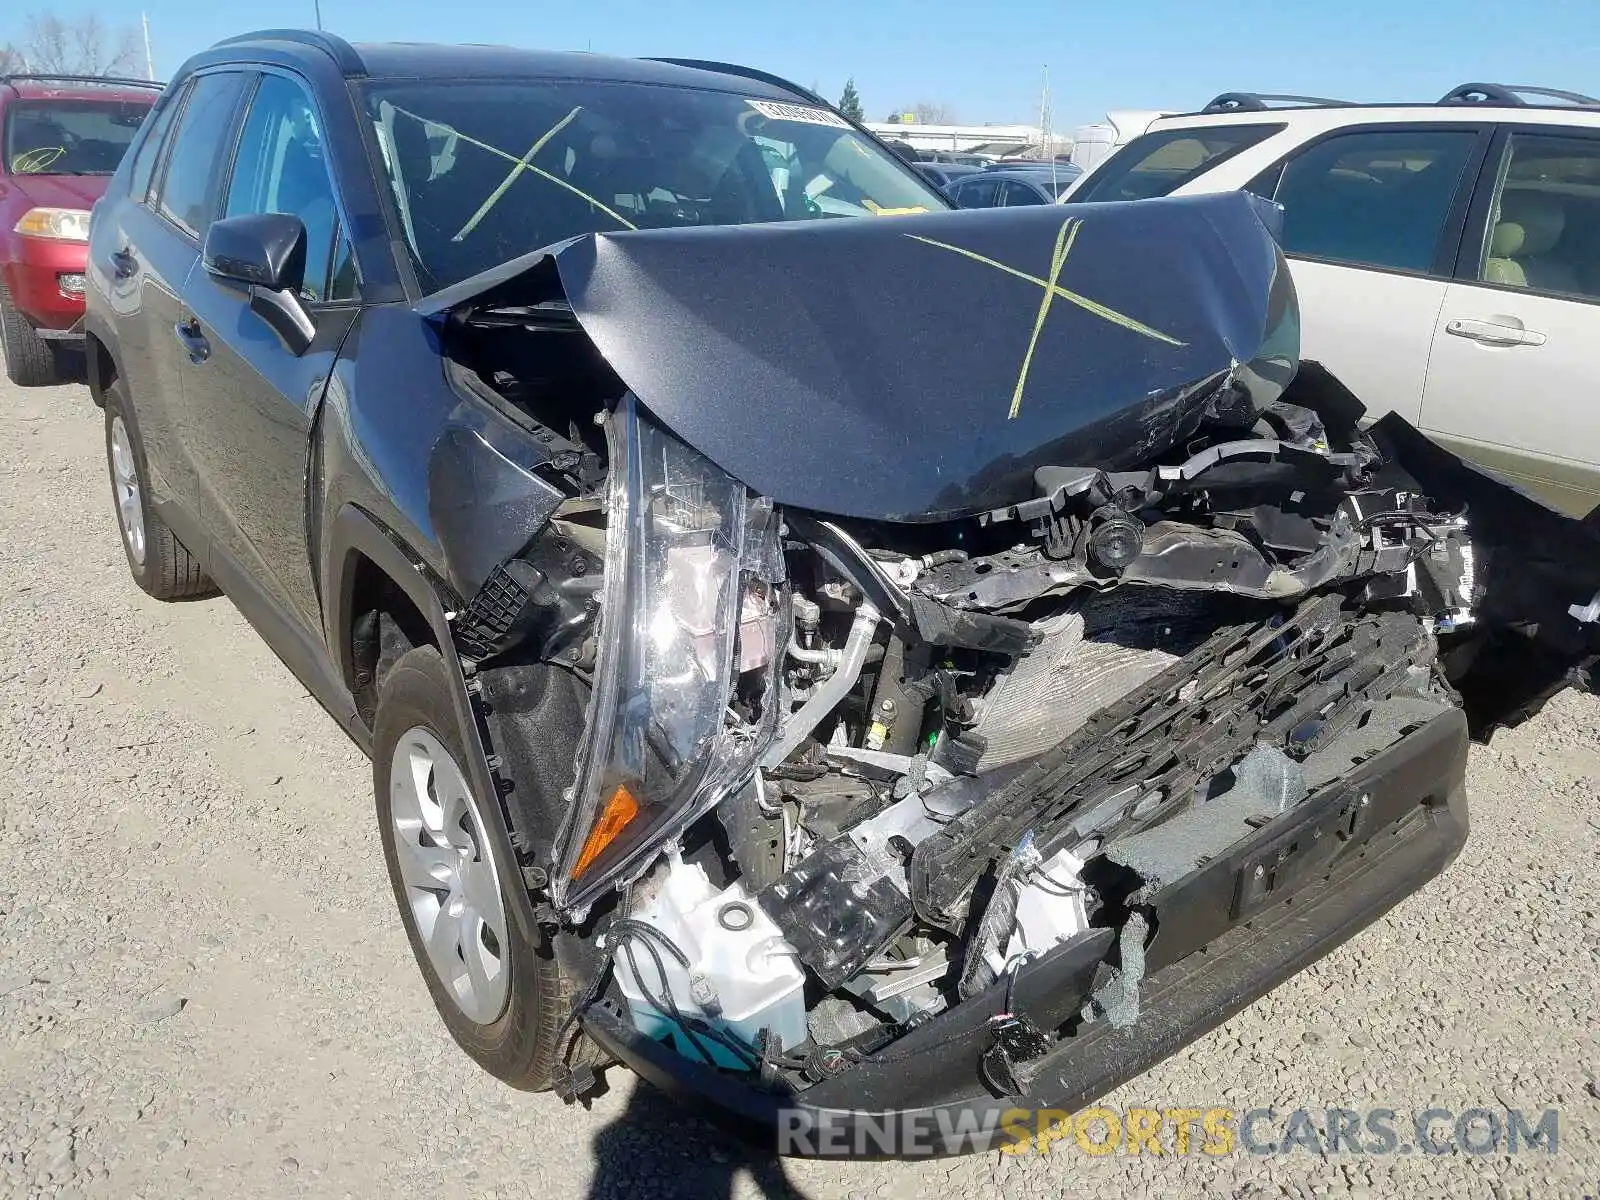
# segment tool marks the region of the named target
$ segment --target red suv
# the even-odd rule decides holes
[[[85,276],[90,209],[104,192],[125,151],[163,86],[149,81],[66,76],[0,75],[0,348],[9,380],[23,386],[50,385],[74,376],[81,361]]]

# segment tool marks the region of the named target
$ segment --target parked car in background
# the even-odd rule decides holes
[[[161,84],[135,80],[15,74],[0,76],[0,351],[9,380],[23,386],[49,385],[81,373],[86,255],[90,214],[159,93]]]
[[[960,165],[980,168],[989,165],[991,160],[983,156],[967,152],[923,149],[919,151],[919,160],[930,163]]]
[[[1073,202],[1112,201],[1246,189],[1278,202],[1284,209],[1282,242],[1300,295],[1305,354],[1328,365],[1376,412],[1395,410],[1435,439],[1576,515],[1600,514],[1600,425],[1591,396],[1600,371],[1600,100],[1570,92],[1476,83],[1454,89],[1435,104],[1351,105],[1321,99],[1227,93],[1196,114],[1163,118],[1083,178],[1068,198]]]
[[[994,167],[956,179],[945,190],[958,208],[981,208],[1006,207],[1055,203],[1079,177],[1081,172],[1069,164],[1047,162],[1034,164],[1009,164]]]
[[[939,161],[920,161],[914,164],[916,170],[933,185],[941,189],[945,189],[956,180],[983,171],[985,167],[977,165],[969,165]]]

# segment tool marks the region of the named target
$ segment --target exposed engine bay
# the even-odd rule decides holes
[[[724,427],[668,390],[648,396],[639,347],[616,339],[618,291],[602,275],[616,255],[683,252],[655,238],[579,246],[570,279],[542,259],[453,313],[452,365],[469,389],[536,416],[562,493],[544,534],[495,570],[461,615],[459,645],[493,689],[498,657],[558,665],[583,699],[583,725],[570,731],[577,767],[553,838],[528,834],[524,874],[543,896],[545,921],[585,949],[592,986],[573,1018],[598,1005],[681,1058],[795,1094],[826,1085],[941,1019],[982,1007],[975,1070],[993,1097],[1023,1095],[1042,1056],[1081,1029],[1137,1023],[1146,955],[1162,945],[1164,899],[1225,859],[1238,885],[1166,958],[1191,951],[1299,879],[1324,846],[1356,839],[1370,797],[1346,782],[1446,715],[1459,779],[1463,706],[1478,730],[1535,707],[1593,658],[1588,579],[1547,586],[1567,569],[1569,522],[1471,471],[1392,417],[1363,432],[1361,405],[1318,365],[1297,362],[1294,303],[1281,260],[1246,197],[1164,207],[1116,206],[1100,222],[1211,221],[1168,244],[1199,295],[1216,276],[1194,247],[1221,235],[1251,287],[1173,338],[1189,382],[1153,387],[1157,360],[1133,342],[1108,416],[1085,416],[1111,386],[1090,376],[1084,405],[1022,408],[1036,429],[996,417],[966,441],[924,439],[931,465],[885,457],[886,482],[849,478],[780,473],[778,439]],[[1089,963],[1082,994],[1058,986],[1028,1014],[1009,1000],[1041,966],[1080,955]],[[535,347],[551,338],[588,347],[559,381],[543,380]],[[711,338],[709,375],[743,383],[743,348]],[[854,225],[820,274],[862,266],[850,237],[912,253]],[[1464,679],[1509,664],[1487,708],[1463,695]],[[955,391],[923,408],[953,427],[971,421]],[[773,407],[805,408],[808,358]],[[806,247],[790,236],[769,242],[810,270]],[[831,434],[809,431],[796,456],[826,452]],[[536,828],[511,788],[511,825]],[[546,718],[526,735],[567,745]],[[822,337],[811,348],[831,366],[840,347]],[[1256,351],[1246,361],[1236,348],[1247,325]],[[1029,232],[1021,217],[992,232]],[[953,483],[961,455],[979,460]],[[1172,322],[1194,315],[1178,296]],[[917,217],[901,228],[947,228]]]
[[[701,865],[676,846],[632,884],[615,973],[638,1028],[673,1040],[679,1052],[735,1069],[783,1070],[802,1087],[1096,926],[1138,919],[1143,894],[1179,877],[1453,705],[1454,696],[1438,665],[1438,638],[1472,624],[1474,554],[1465,513],[1437,511],[1359,434],[1336,446],[1314,412],[1280,402],[1249,437],[1195,448],[1181,461],[1129,475],[1041,468],[1038,500],[954,524],[895,530],[793,517],[781,525],[782,568],[743,594],[733,653],[740,670],[732,721],[778,723],[754,777],[715,809],[731,861]]]

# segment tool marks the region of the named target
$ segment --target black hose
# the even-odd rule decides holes
[[[699,1039],[707,1038],[729,1050],[751,1070],[760,1070],[760,1058],[735,1038],[707,1023],[682,1012],[673,996],[656,943],[665,949],[685,970],[689,969],[689,960],[680,948],[661,930],[644,922],[625,918],[612,923],[610,933],[629,939],[639,939],[650,954],[666,993],[666,1004],[662,1003],[644,983],[629,943],[625,941],[623,947],[629,966],[640,989],[651,1006],[685,1032],[708,1063],[715,1062]]]
[[[689,1019],[678,1007],[658,951],[648,938],[639,938],[650,955],[665,989],[665,1005],[645,983],[634,954],[632,940],[624,940],[622,949],[635,981],[646,1000],[656,1011],[670,1020],[685,1034],[708,1065],[715,1065],[714,1056],[701,1041]],[[624,936],[631,939],[639,936],[634,932]],[[672,942],[663,935],[663,941],[671,947]]]

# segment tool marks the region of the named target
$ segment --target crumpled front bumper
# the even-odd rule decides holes
[[[1029,1095],[996,1098],[980,1079],[977,1061],[993,1041],[991,1018],[1006,1007],[1004,983],[908,1032],[901,1039],[842,1073],[801,1093],[765,1090],[687,1060],[635,1032],[626,1019],[602,1005],[585,1012],[588,1036],[646,1080],[698,1103],[780,1154],[870,1158],[950,1155],[996,1148],[1030,1127],[1018,1110],[1079,1110],[1216,1026],[1371,923],[1447,866],[1465,842],[1468,826],[1464,779],[1468,744],[1465,717],[1450,709],[1155,897],[1155,935],[1148,946],[1139,1020],[1120,1029],[1103,1020],[1080,1027],[1032,1064]],[[1094,930],[1018,971],[1010,1006],[1047,1030],[1059,1028],[1077,1014],[1114,939],[1112,930]]]

